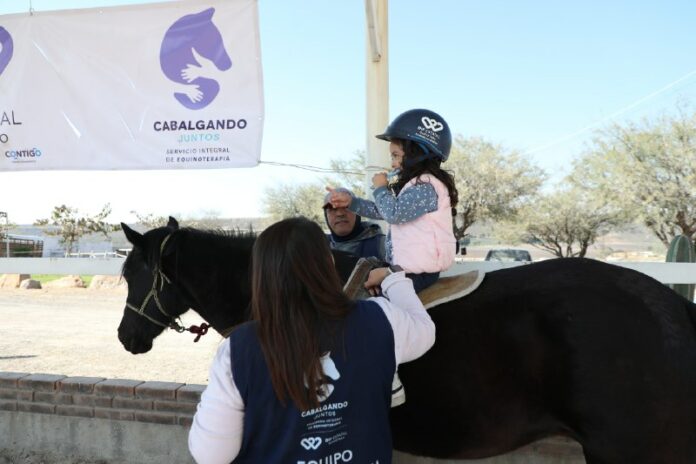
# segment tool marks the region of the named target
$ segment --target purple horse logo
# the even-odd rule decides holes
[[[7,30],[0,26],[0,75],[1,75],[9,63],[13,55],[13,41],[11,36]]]
[[[162,42],[160,53],[160,65],[166,77],[177,84],[177,90],[174,94],[177,101],[187,108],[195,110],[205,108],[215,99],[221,89],[218,80],[223,72],[229,70],[233,64],[225,49],[221,34],[211,20],[216,9],[210,8],[199,13],[184,16],[176,21],[167,31]]]

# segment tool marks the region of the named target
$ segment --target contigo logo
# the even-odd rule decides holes
[[[5,157],[12,159],[16,161],[27,159],[39,158],[42,154],[41,150],[37,148],[31,148],[33,149],[17,150],[11,150],[5,151]]]
[[[442,131],[444,127],[442,123],[434,119],[424,116],[421,120],[422,123],[425,128],[433,131],[436,132]]]

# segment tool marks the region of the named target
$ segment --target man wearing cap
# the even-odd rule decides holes
[[[381,260],[385,261],[385,236],[378,224],[363,222],[360,216],[346,208],[333,208],[329,201],[330,193],[325,196],[323,208],[326,222],[329,228],[328,240],[331,248],[349,253],[358,257],[376,257]],[[344,188],[336,188],[337,192],[351,192]]]

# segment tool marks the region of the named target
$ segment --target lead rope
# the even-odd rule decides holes
[[[192,325],[190,327],[186,328],[182,326],[180,317],[176,320],[163,311],[163,309],[155,293],[154,295],[158,308],[166,315],[171,318],[170,327],[179,333],[186,331],[196,335],[193,343],[197,343],[203,335],[206,335],[210,326],[204,322],[200,326]],[[161,269],[161,265],[162,255],[167,242],[172,234],[168,234],[162,242],[160,248],[159,264],[158,265],[157,272],[161,278],[160,290],[162,292],[165,280],[168,284],[172,285],[171,281],[164,273]]]
[[[198,342],[202,336],[207,334],[208,330],[211,327],[206,323],[202,323],[200,326],[192,325],[187,329],[190,333],[197,334],[196,338],[194,339],[194,343]]]

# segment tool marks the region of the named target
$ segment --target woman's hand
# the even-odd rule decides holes
[[[330,194],[329,201],[333,208],[348,208],[352,201],[352,197],[349,193],[342,191],[338,191],[331,187],[327,186],[326,189]]]
[[[381,187],[389,185],[388,184],[388,180],[387,175],[385,172],[381,172],[373,175],[372,180],[373,188],[377,188]]]
[[[376,296],[381,294],[381,283],[390,273],[387,267],[382,268],[377,268],[370,271],[368,278],[364,285],[365,287],[371,295]]]

